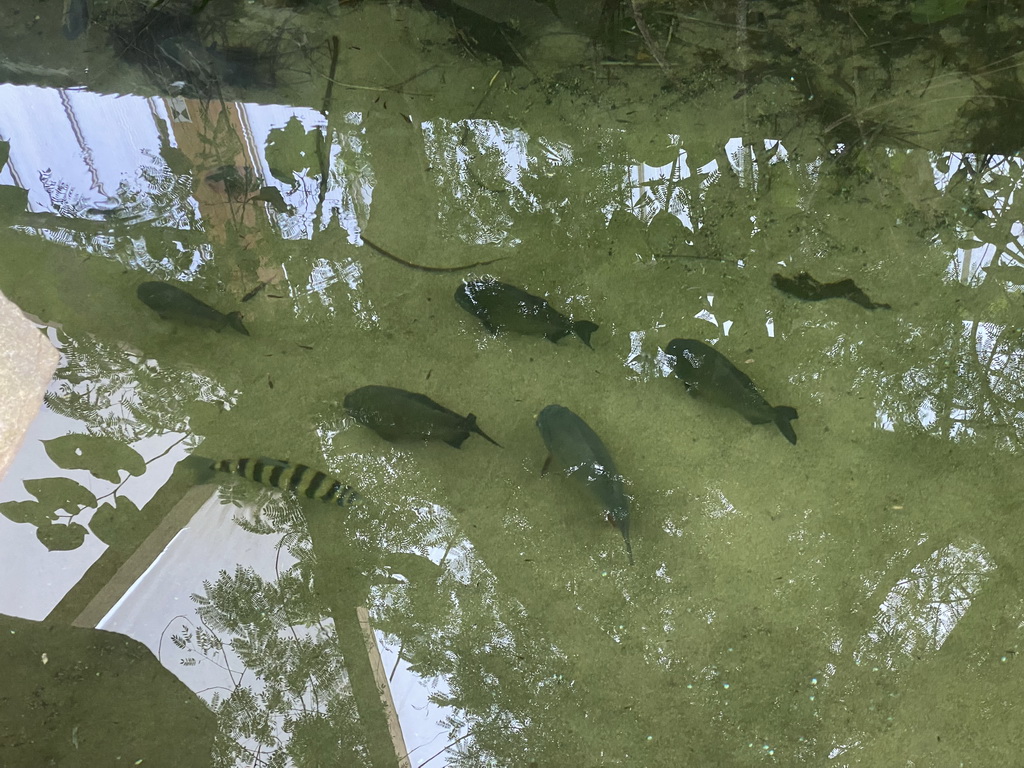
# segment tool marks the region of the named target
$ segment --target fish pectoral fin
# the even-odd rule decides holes
[[[445,443],[457,449],[460,449],[462,444],[469,436],[469,432],[463,432],[449,439],[444,440]]]

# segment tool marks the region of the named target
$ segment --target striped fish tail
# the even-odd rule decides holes
[[[332,502],[343,507],[354,503],[359,497],[358,493],[350,487],[321,472],[303,464],[292,464],[288,462],[267,458],[253,459],[242,458],[235,460],[222,460],[213,464],[213,468],[223,472],[237,475],[264,485],[281,489],[296,495],[327,502]]]
[[[290,476],[286,478],[287,484],[287,489],[296,494],[327,502],[333,502],[340,506],[345,506],[353,502],[357,494],[352,488],[317,470],[312,469],[305,465],[299,464],[294,466],[294,470]]]

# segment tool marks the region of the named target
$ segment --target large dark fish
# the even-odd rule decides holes
[[[536,422],[549,453],[545,468],[553,460],[565,470],[566,474],[584,485],[603,507],[608,518],[620,531],[624,539],[627,555],[632,566],[633,562],[629,532],[630,504],[624,490],[623,479],[603,442],[591,428],[575,413],[560,405],[553,404],[545,407],[538,416]]]
[[[712,347],[700,341],[691,339],[674,339],[665,348],[665,352],[675,359],[674,370],[677,377],[682,379],[690,395],[735,410],[753,424],[774,423],[791,444],[796,444],[797,438],[790,421],[798,417],[796,409],[786,406],[771,406],[762,396],[748,377],[740,371],[723,355]]]
[[[211,466],[216,470],[240,476],[267,486],[288,491],[295,495],[337,504],[339,506],[349,506],[359,498],[359,494],[350,487],[333,478],[307,466],[269,458],[243,458],[235,460],[223,460],[214,462]]]
[[[442,406],[425,395],[387,386],[369,385],[349,392],[343,400],[344,407],[352,418],[371,429],[388,441],[418,439],[427,441],[440,440],[458,449],[471,433],[476,433],[495,445],[500,445],[481,430],[477,425],[475,415],[462,416]]]
[[[574,333],[590,348],[590,336],[599,326],[587,320],[573,321],[556,310],[544,299],[533,295],[517,287],[488,278],[467,281],[455,291],[455,301],[461,307],[478,318],[487,330],[496,335],[502,329],[528,335],[542,336],[554,343],[570,333]]]
[[[772,284],[779,290],[800,299],[808,301],[817,301],[833,298],[845,298],[871,311],[878,308],[891,309],[891,305],[880,303],[872,302],[865,292],[857,286],[853,280],[849,278],[831,283],[821,283],[806,272],[801,272],[794,278],[789,278],[776,273],[772,277]]]
[[[241,315],[238,311],[224,314],[206,304],[180,288],[167,283],[156,281],[149,281],[138,285],[137,294],[141,301],[155,311],[163,319],[187,325],[209,328],[219,332],[227,326],[248,337],[248,332],[241,322]]]

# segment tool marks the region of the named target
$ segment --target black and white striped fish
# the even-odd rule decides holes
[[[296,495],[344,506],[349,506],[357,500],[359,495],[353,488],[319,471],[302,464],[295,464],[285,461],[262,457],[255,459],[246,458],[216,461],[211,465],[213,469],[246,478],[268,486],[288,491]]]

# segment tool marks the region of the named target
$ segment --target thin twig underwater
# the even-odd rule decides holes
[[[407,261],[389,252],[366,238],[365,235],[360,234],[360,239],[373,250],[386,258],[409,268],[425,272],[440,273],[448,273],[459,272],[476,267],[487,265],[500,261],[504,257],[499,257],[492,259],[459,266],[449,267],[435,267],[418,264]]]

